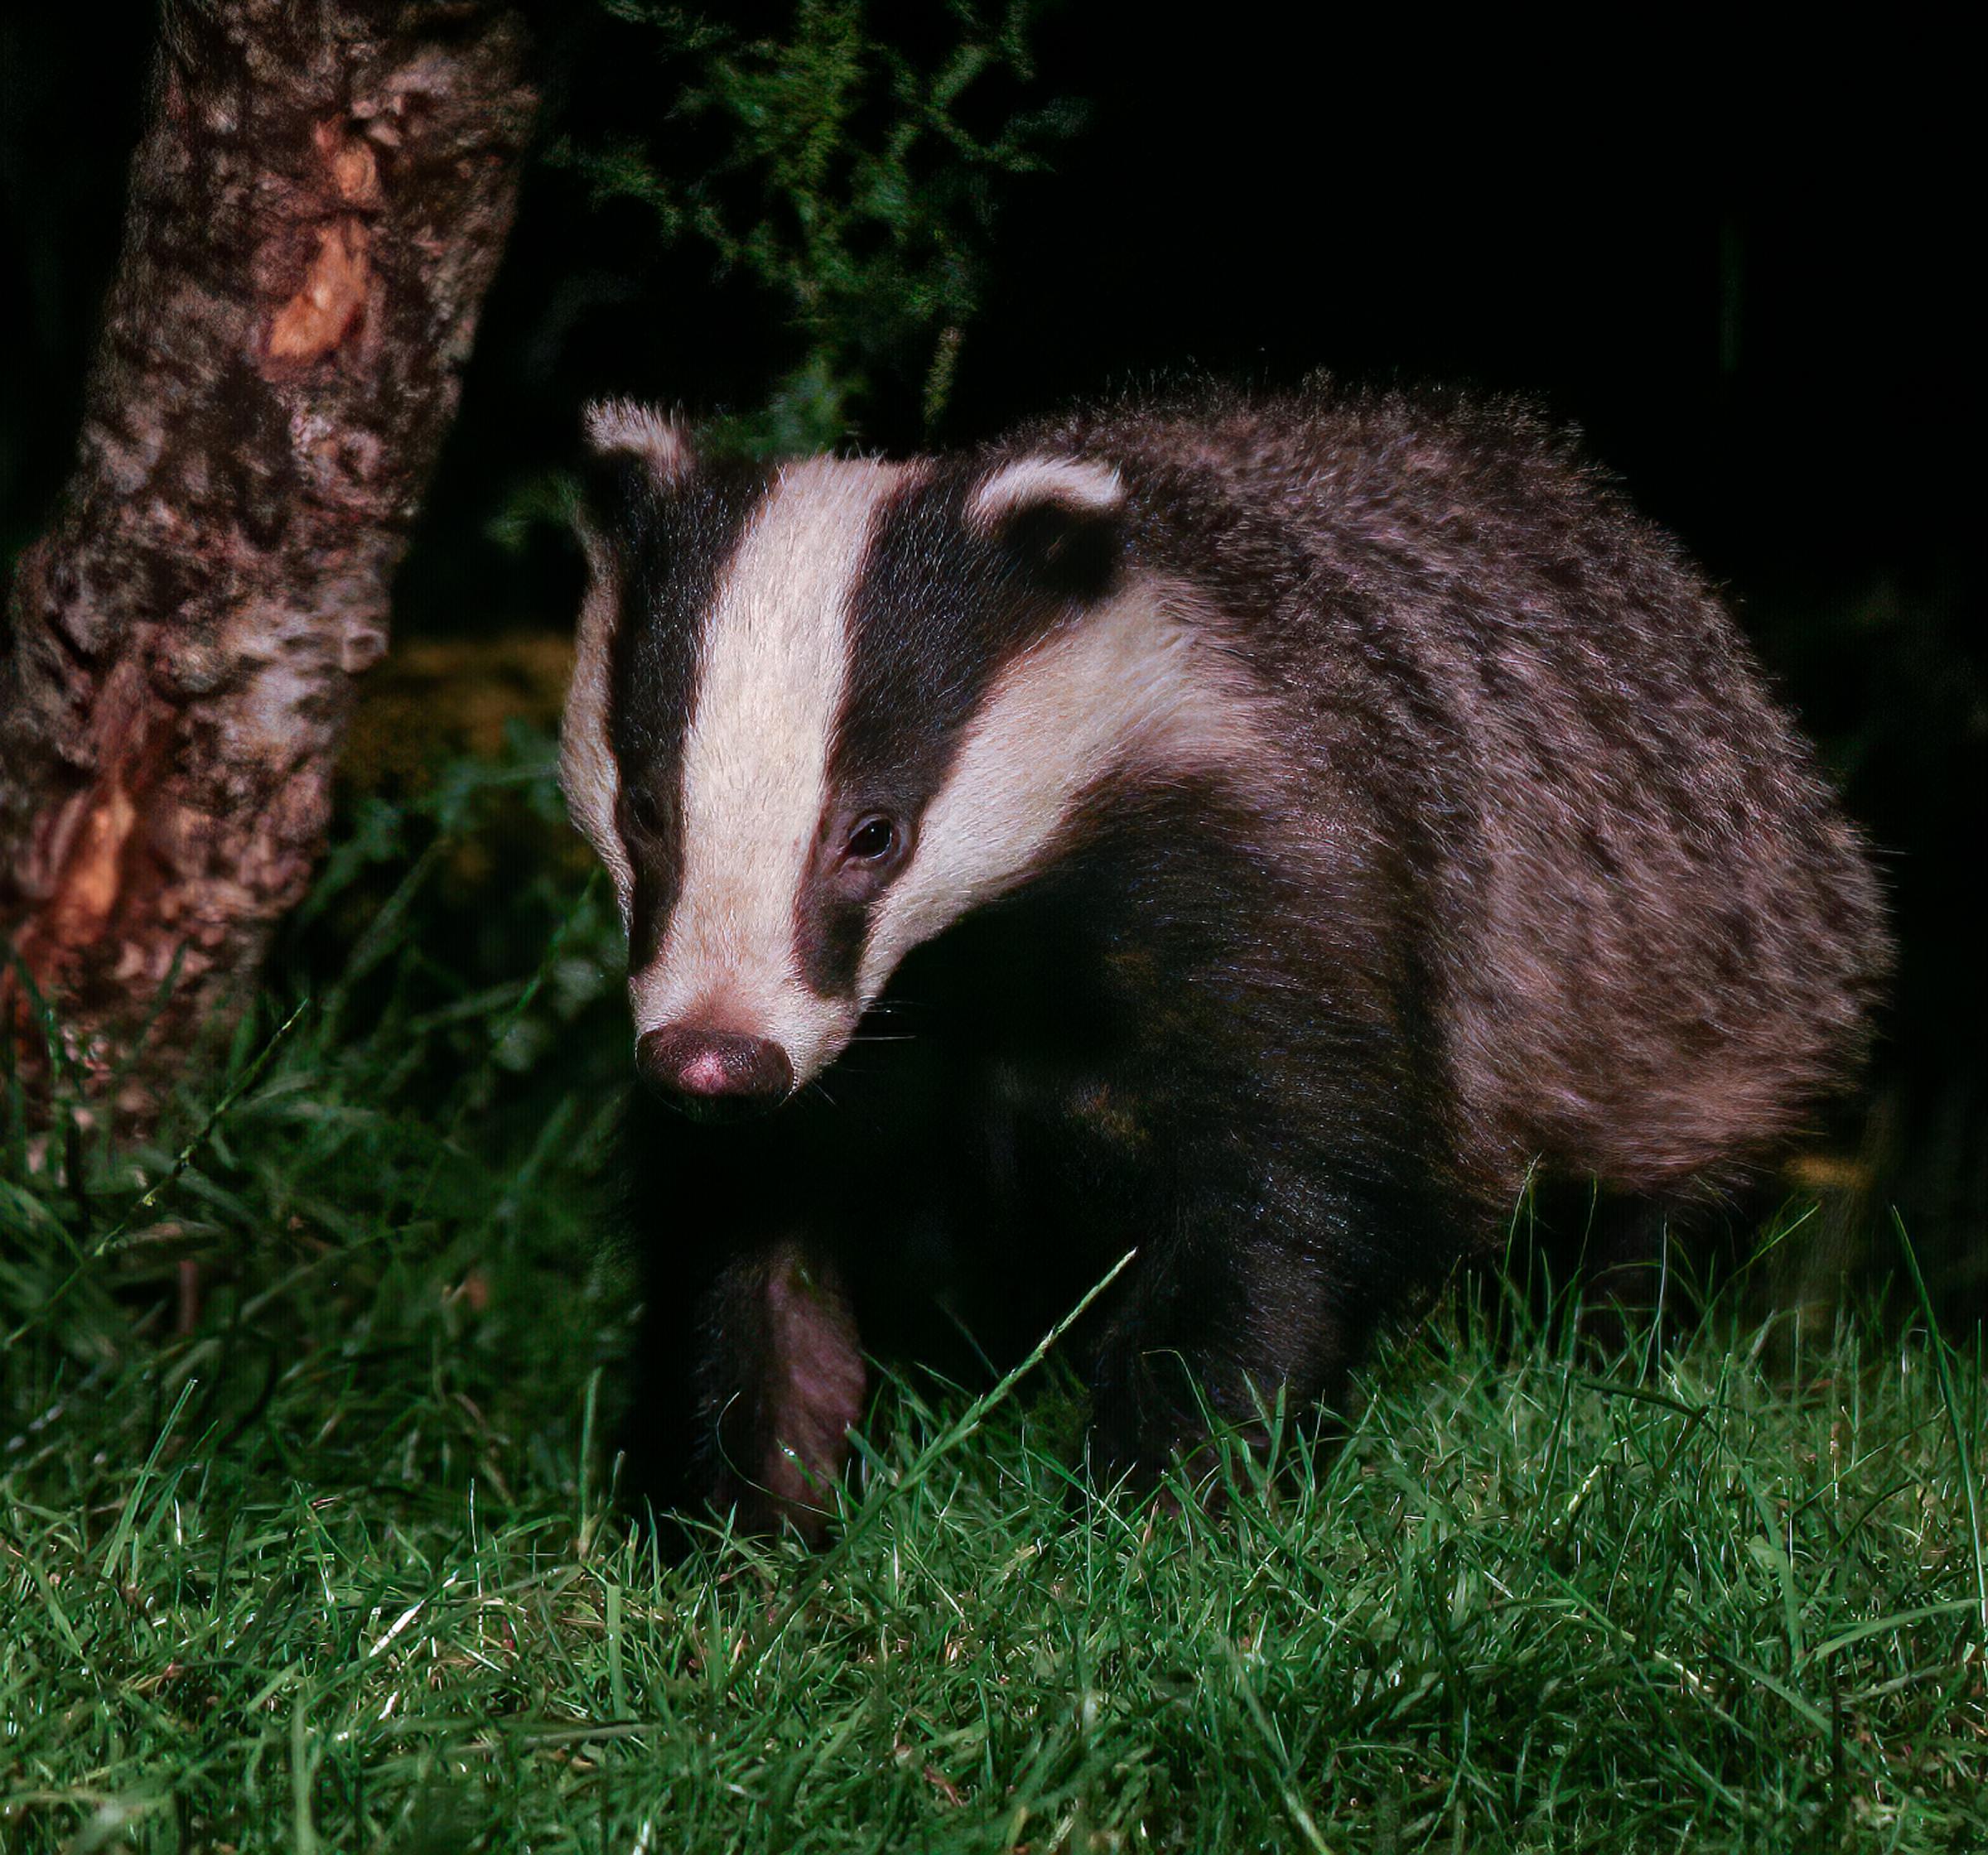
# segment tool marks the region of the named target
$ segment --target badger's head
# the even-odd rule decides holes
[[[630,938],[630,988],[641,1076],[679,1106],[713,1116],[778,1105],[835,1060],[906,952],[1043,866],[1087,793],[1146,764],[1168,769],[1237,751],[1234,713],[1219,673],[1163,590],[1128,566],[1126,494],[1111,466],[1073,456],[1028,455],[895,464],[814,459],[767,470],[706,461],[664,416],[619,402],[591,408],[586,429],[597,468],[584,527],[591,571],[562,738],[562,781],[572,812],[613,877]]]

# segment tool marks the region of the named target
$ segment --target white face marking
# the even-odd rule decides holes
[[[682,883],[659,956],[630,980],[636,1034],[676,1022],[769,1038],[785,1048],[797,1078],[805,1081],[832,1058],[854,1029],[856,1003],[823,1000],[804,983],[795,957],[796,902],[807,878],[827,793],[827,764],[848,653],[847,605],[878,507],[905,476],[904,466],[816,459],[788,466],[751,523],[718,591],[700,648],[700,678],[683,754]]]
[[[561,728],[560,779],[572,817],[595,849],[612,879],[625,928],[632,910],[634,874],[615,818],[620,787],[618,764],[607,735],[610,648],[619,603],[619,582],[606,551],[596,536],[585,537],[591,576],[577,629],[574,669]]]
[[[1114,770],[1164,778],[1246,764],[1263,751],[1243,673],[1153,583],[1136,581],[1115,598],[1014,660],[1001,674],[972,725],[947,781],[927,807],[912,862],[884,897],[872,921],[858,983],[864,1001],[876,999],[905,955],[967,913],[1026,879],[1084,794]]]

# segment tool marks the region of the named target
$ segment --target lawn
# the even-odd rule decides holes
[[[120,1156],[80,1123],[37,1144],[8,1121],[0,1206],[0,1847],[8,1850],[1060,1851],[1988,1849],[1988,1680],[1981,1477],[1988,1367],[1913,1323],[1909,1294],[1875,1315],[1754,1323],[1725,1303],[1666,1346],[1638,1333],[1608,1359],[1462,1285],[1371,1361],[1351,1439],[1329,1460],[1228,1464],[1223,1500],[1148,1509],[1091,1496],[1070,1474],[1082,1418],[1055,1355],[978,1400],[898,1382],[875,1410],[838,1539],[824,1554],[714,1538],[682,1565],[661,1564],[615,1515],[611,1453],[630,1287],[598,1236],[599,1172],[625,1056],[610,911],[558,826],[546,740],[521,732],[498,761],[458,763],[413,799],[353,799],[333,858],[239,1038],[195,1077],[157,1149]]]

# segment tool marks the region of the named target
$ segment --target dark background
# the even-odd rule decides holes
[[[1068,96],[1088,106],[1083,127],[1050,150],[1050,172],[1004,181],[981,300],[939,430],[921,429],[919,354],[885,371],[861,409],[860,441],[894,449],[972,439],[1074,395],[1204,371],[1276,384],[1322,367],[1350,377],[1462,379],[1529,395],[1585,431],[1590,447],[1715,572],[1883,852],[1904,954],[1866,1144],[1961,1307],[1988,1306],[1987,989],[1971,894],[1988,828],[1988,665],[1979,608],[1980,299],[1961,277],[1980,240],[1976,150],[1964,146],[1957,47],[1899,26],[1843,45],[1778,43],[1745,55],[1729,36],[1464,42],[1428,24],[1393,42],[1286,32],[1252,9],[1202,8],[1191,31],[1161,26],[1154,8],[1068,4],[1037,27],[1035,84],[992,90],[975,108]],[[592,392],[633,389],[705,412],[751,406],[800,347],[779,306],[693,244],[663,248],[639,207],[594,205],[572,171],[534,167],[420,538],[400,582],[401,638],[567,624],[577,584],[571,545],[547,522],[507,550],[488,531],[519,484],[572,452],[577,402]],[[2,24],[5,297],[18,306],[0,442],[0,538],[10,553],[36,529],[66,468],[99,297],[112,267],[155,22],[139,5],[46,10]],[[551,138],[635,132],[666,114],[672,81],[642,34],[575,5],[545,11]],[[914,41],[934,9],[877,6],[872,29]]]

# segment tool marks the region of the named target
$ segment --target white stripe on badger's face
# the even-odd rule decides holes
[[[874,1001],[906,952],[1031,875],[1078,802],[1106,778],[1185,776],[1246,766],[1262,752],[1247,682],[1240,670],[1151,582],[1135,581],[1115,598],[1016,658],[996,679],[947,778],[926,809],[912,862],[884,897],[872,921],[858,981],[863,1000]]]
[[[856,1002],[823,1000],[807,985],[797,966],[796,905],[808,874],[827,794],[827,765],[848,657],[848,603],[878,508],[905,475],[905,466],[814,459],[786,467],[751,522],[720,586],[701,643],[697,688],[683,751],[681,881],[659,953],[629,982],[637,1034],[675,1023],[768,1038],[784,1048],[798,1080],[807,1080],[832,1058],[854,1028]]]

